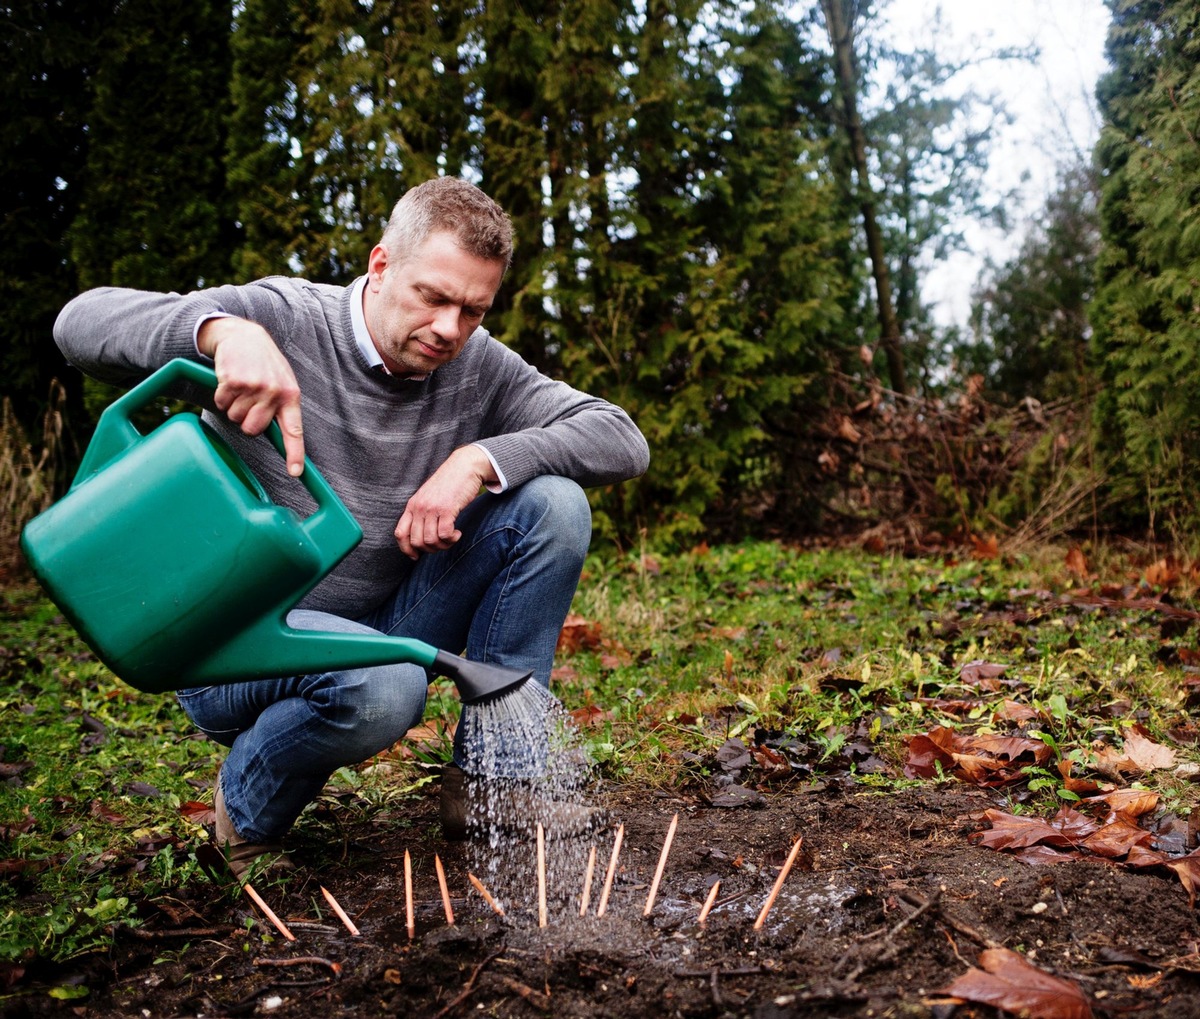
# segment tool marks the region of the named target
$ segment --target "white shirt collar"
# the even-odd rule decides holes
[[[353,334],[357,346],[371,368],[382,368],[386,371],[383,361],[372,340],[366,324],[363,306],[363,295],[367,279],[366,275],[357,279],[352,286],[351,311]]]

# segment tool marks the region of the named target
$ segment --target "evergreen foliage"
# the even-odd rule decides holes
[[[6,113],[0,120],[0,304],[5,309],[0,331],[0,370],[19,419],[32,428],[46,407],[51,380],[59,376],[68,386],[70,410],[81,417],[82,379],[66,377],[61,356],[50,340],[51,327],[64,299],[77,290],[77,277],[62,240],[78,212],[80,183],[87,136],[88,83],[100,53],[97,39],[116,2],[80,5],[60,0],[15,0],[0,10],[0,100]]]
[[[1105,121],[1097,149],[1102,178],[1100,213],[1104,244],[1098,268],[1098,290],[1092,310],[1096,351],[1106,386],[1096,409],[1103,440],[1113,460],[1114,476],[1129,504],[1147,507],[1150,524],[1171,530],[1192,529],[1200,522],[1192,474],[1200,452],[1200,140],[1200,7],[1186,0],[1111,0],[1112,19],[1107,48],[1112,70],[1099,82],[1098,95]]]
[[[168,10],[154,0],[126,0],[115,8],[100,36],[87,119],[87,151],[83,166],[81,207],[70,228],[71,256],[82,288],[113,285],[155,290],[188,290],[226,277],[232,245],[223,166],[229,74],[228,47],[230,0],[199,0]]]

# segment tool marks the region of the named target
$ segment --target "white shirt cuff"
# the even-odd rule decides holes
[[[485,486],[488,491],[494,494],[500,494],[508,490],[509,486],[504,474],[497,462],[489,450],[480,443],[471,443],[484,451],[488,458],[499,480],[497,484],[489,484]]]
[[[211,363],[211,359],[201,353],[198,346],[198,333],[205,322],[214,319],[235,317],[228,313],[218,311],[206,313],[199,317],[196,322],[193,331],[193,340],[197,355],[207,361]]]

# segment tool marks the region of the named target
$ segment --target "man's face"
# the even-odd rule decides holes
[[[492,304],[505,270],[502,262],[481,259],[464,251],[449,232],[435,232],[413,251],[412,256],[402,262],[394,259],[383,244],[373,248],[368,263],[368,280],[364,297],[364,313],[370,335],[388,370],[400,375],[427,373],[455,359]]]

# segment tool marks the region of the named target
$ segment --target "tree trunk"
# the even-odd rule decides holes
[[[887,359],[891,388],[901,396],[908,393],[900,333],[893,300],[890,274],[885,257],[882,231],[877,220],[873,192],[870,185],[867,161],[867,142],[857,104],[857,76],[855,68],[853,10],[855,0],[820,0],[834,56],[834,71],[842,97],[847,131],[858,184],[859,205],[863,217],[868,253],[876,286],[878,315],[882,342]]]

